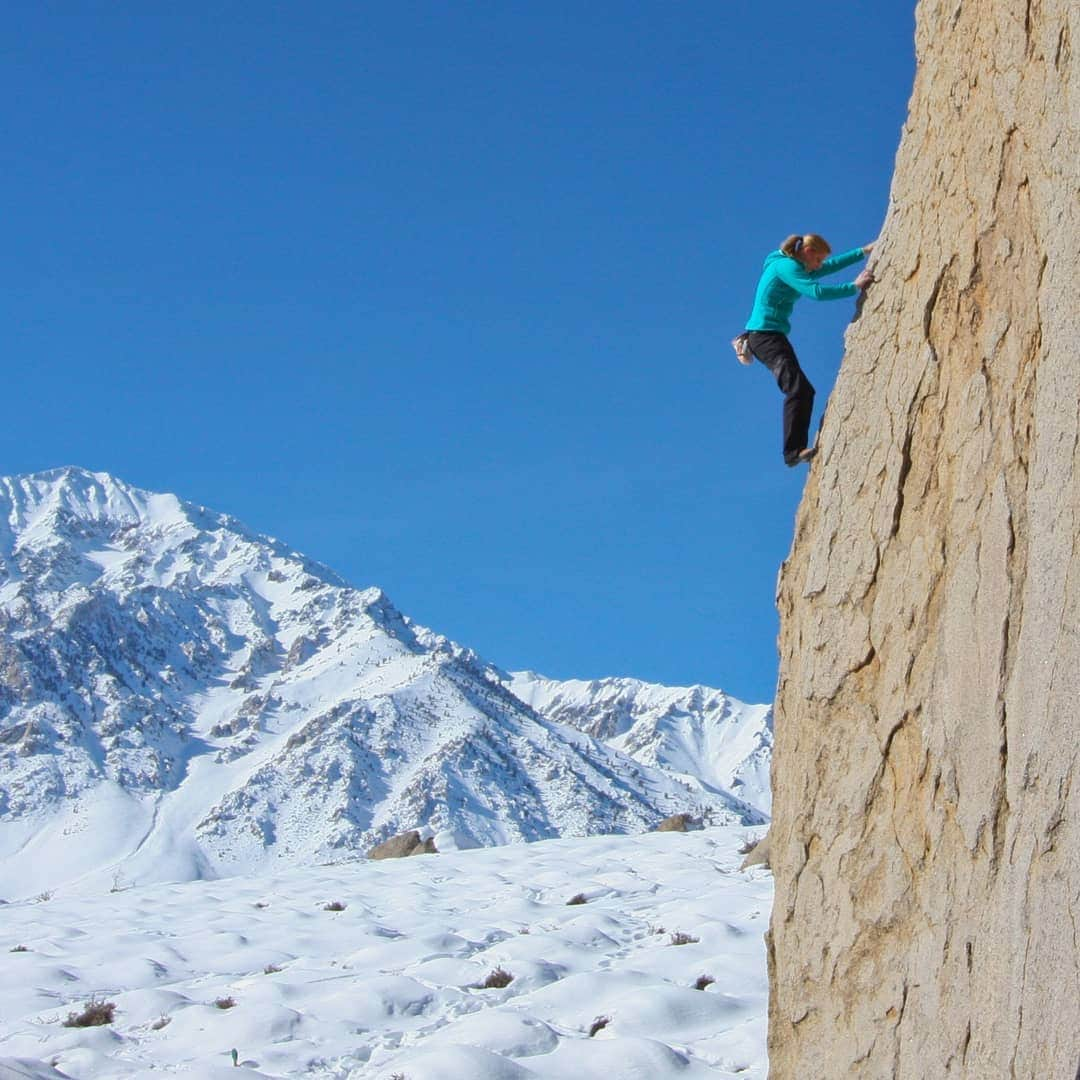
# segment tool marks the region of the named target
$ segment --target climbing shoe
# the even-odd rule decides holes
[[[817,454],[817,446],[811,446],[803,449],[795,454],[791,455],[785,457],[785,462],[788,467],[795,467],[803,463],[807,463]]]
[[[754,360],[754,356],[750,348],[748,338],[748,334],[744,332],[732,339],[732,346],[740,363],[748,366],[753,364]]]

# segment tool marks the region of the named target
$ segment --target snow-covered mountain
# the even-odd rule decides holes
[[[770,767],[773,739],[771,706],[744,703],[716,689],[701,686],[671,687],[645,683],[632,678],[556,681],[528,672],[517,672],[505,681],[514,694],[548,719],[574,727],[645,764],[697,779],[717,789],[729,791],[767,815],[771,810]]]
[[[541,714],[518,699],[480,657],[403,617],[379,589],[357,590],[323,567],[220,514],[83,470],[62,469],[0,482],[0,896],[22,895],[81,879],[87,888],[116,873],[126,881],[179,880],[247,871],[271,861],[345,858],[404,828],[428,827],[442,848],[647,829],[672,811],[707,812],[717,823],[758,823],[761,812],[709,781],[656,768]]]

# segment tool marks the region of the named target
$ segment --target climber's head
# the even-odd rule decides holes
[[[816,234],[809,234],[801,235],[795,234],[788,237],[779,248],[786,255],[799,261],[809,270],[817,270],[831,252],[831,247],[824,238]]]

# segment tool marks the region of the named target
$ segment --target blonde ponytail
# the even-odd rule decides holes
[[[827,255],[831,253],[831,247],[824,238],[817,234],[792,234],[786,238],[780,246],[780,251],[785,255],[792,258],[800,259],[805,250],[812,250]]]

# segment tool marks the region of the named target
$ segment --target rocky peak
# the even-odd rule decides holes
[[[204,877],[255,869],[268,862],[357,857],[392,834],[421,827],[438,834],[440,848],[610,831],[643,831],[672,812],[710,813],[718,821],[760,821],[761,814],[730,793],[640,762],[533,712],[507,689],[476,654],[411,621],[378,589],[354,590],[323,567],[226,517],[168,496],[144,492],[103,475],[71,469],[0,480],[0,628],[0,858],[24,894],[79,880],[86,888],[122,867],[132,881]]]

